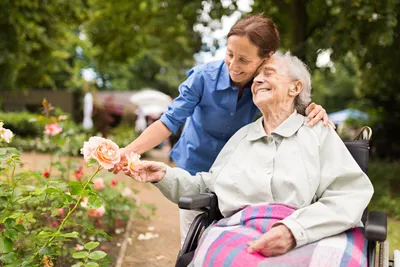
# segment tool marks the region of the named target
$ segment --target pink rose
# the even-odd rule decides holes
[[[104,189],[105,185],[104,184],[104,179],[102,178],[95,178],[93,181],[93,186],[96,190],[100,190]]]
[[[51,123],[53,124],[48,124],[45,126],[45,130],[44,132],[45,134],[50,136],[54,136],[62,132],[63,130],[59,125],[58,123]]]
[[[140,170],[143,166],[140,160],[140,155],[137,154],[133,152],[131,152],[127,157],[128,162],[127,169],[132,173],[137,172],[141,171]]]
[[[83,246],[79,244],[78,244],[74,247],[75,251],[80,251],[84,249],[84,246]]]
[[[92,209],[88,210],[88,216],[96,218],[102,217],[104,215],[105,211],[105,207],[104,206],[100,206],[102,207],[96,209]]]
[[[4,128],[3,127],[4,123],[2,122],[0,122],[0,137],[6,141],[8,143],[10,143],[11,139],[13,136],[13,134],[11,130]]]
[[[61,115],[58,117],[58,121],[63,121],[67,119],[68,117],[65,115]]]
[[[84,142],[84,146],[81,150],[81,154],[83,154],[86,162],[87,162],[92,158],[96,159],[99,164],[106,169],[110,169],[114,167],[115,164],[119,163],[120,159],[120,154],[118,145],[112,141],[104,138],[98,137],[91,137],[88,142]]]
[[[133,190],[127,187],[126,187],[122,190],[121,195],[127,198],[129,198],[134,199],[135,197],[135,195],[133,191],[131,191]]]
[[[82,199],[80,204],[83,208],[87,208],[88,204],[88,197],[83,197],[83,199]]]
[[[59,208],[58,210],[58,214],[56,214],[60,217],[62,217],[64,214],[64,208]]]

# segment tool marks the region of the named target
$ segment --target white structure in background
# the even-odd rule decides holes
[[[91,129],[93,126],[92,114],[93,110],[93,98],[92,94],[88,91],[87,91],[84,97],[84,104],[83,111],[84,115],[83,122],[83,128],[86,129]]]
[[[144,131],[146,129],[147,125],[146,119],[144,114],[140,106],[139,108],[138,106],[137,110],[136,115],[137,113],[137,119],[135,123],[135,131],[139,133]]]
[[[133,94],[129,101],[137,106],[137,113],[136,111],[138,117],[136,123],[136,131],[139,132],[143,130],[148,126],[146,119],[146,115],[155,118],[159,118],[162,114],[168,110],[168,106],[172,101],[171,97],[159,91],[150,88],[146,88]]]

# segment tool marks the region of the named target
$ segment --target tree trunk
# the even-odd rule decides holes
[[[307,14],[307,4],[308,0],[291,0],[292,26],[293,30],[292,41],[292,52],[302,60],[306,63],[306,52],[307,30],[308,17]]]

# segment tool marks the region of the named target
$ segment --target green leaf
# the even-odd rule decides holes
[[[90,197],[89,195],[88,202],[88,207],[91,208],[96,208],[94,209],[101,207],[101,206],[103,202],[103,200],[99,197],[96,195],[91,195]]]
[[[99,246],[100,243],[98,242],[89,242],[84,245],[84,246],[87,250],[91,250]]]
[[[75,253],[71,256],[76,259],[80,259],[87,258],[89,254],[89,253],[85,251],[82,251]]]
[[[0,262],[7,263],[9,264],[5,265],[3,266],[5,267],[7,266],[12,267],[17,267],[18,265],[18,261],[19,255],[17,253],[12,252],[5,254],[1,255],[0,260]]]
[[[7,218],[4,223],[4,224],[6,228],[10,228],[14,227],[16,223],[15,224],[15,219],[11,218]]]
[[[91,157],[88,163],[87,162],[87,167],[91,167],[97,164],[98,163],[96,159],[92,158]]]
[[[11,153],[13,155],[20,155],[21,153],[20,151],[13,147],[9,147],[5,149],[7,150],[7,152]]]
[[[85,264],[85,267],[97,267],[100,265],[98,263],[94,262],[89,262]]]
[[[63,234],[60,235],[60,236],[68,238],[77,238],[79,235],[79,233],[75,231],[74,232]]]
[[[56,193],[60,192],[60,190],[55,188],[48,188],[44,191],[49,194]]]
[[[0,148],[0,156],[2,156],[6,155],[7,152],[7,148]]]
[[[31,199],[31,196],[29,196],[31,195],[27,196],[18,200],[17,202],[20,203],[24,203],[28,200]]]
[[[78,263],[71,266],[72,267],[78,267],[82,266],[81,263]]]
[[[17,240],[19,235],[18,236],[18,232],[16,230],[12,229],[6,229],[5,232],[5,236],[12,240]]]
[[[81,193],[82,189],[83,188],[81,183],[77,181],[73,181],[69,183],[70,187],[70,194],[73,195],[79,195]]]
[[[89,255],[89,259],[96,260],[98,260],[103,258],[107,256],[107,254],[105,252],[101,251],[94,251],[95,252],[91,252]]]
[[[23,225],[19,224],[18,224],[14,226],[15,229],[20,232],[25,232],[26,230],[26,229]]]
[[[7,238],[0,236],[0,254],[11,252],[13,248],[13,241],[8,238]]]

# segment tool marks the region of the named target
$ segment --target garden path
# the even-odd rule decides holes
[[[155,187],[148,184],[136,183],[129,178],[122,174],[118,174],[116,177],[118,181],[124,181],[130,187],[139,191],[138,196],[141,202],[152,204],[156,207],[155,215],[149,220],[133,219],[131,233],[128,233],[128,237],[132,238],[132,243],[128,243],[122,265],[124,267],[163,267],[174,266],[177,254],[180,248],[179,227],[179,210],[176,205],[166,199]],[[21,158],[24,163],[24,168],[35,170],[45,171],[51,155],[32,153],[23,153]],[[159,160],[168,163],[168,150],[165,149],[160,151],[154,150],[149,153],[149,157],[144,159],[155,160]],[[147,240],[138,240],[139,235],[149,232],[158,237]],[[84,165],[83,159],[82,164]]]

